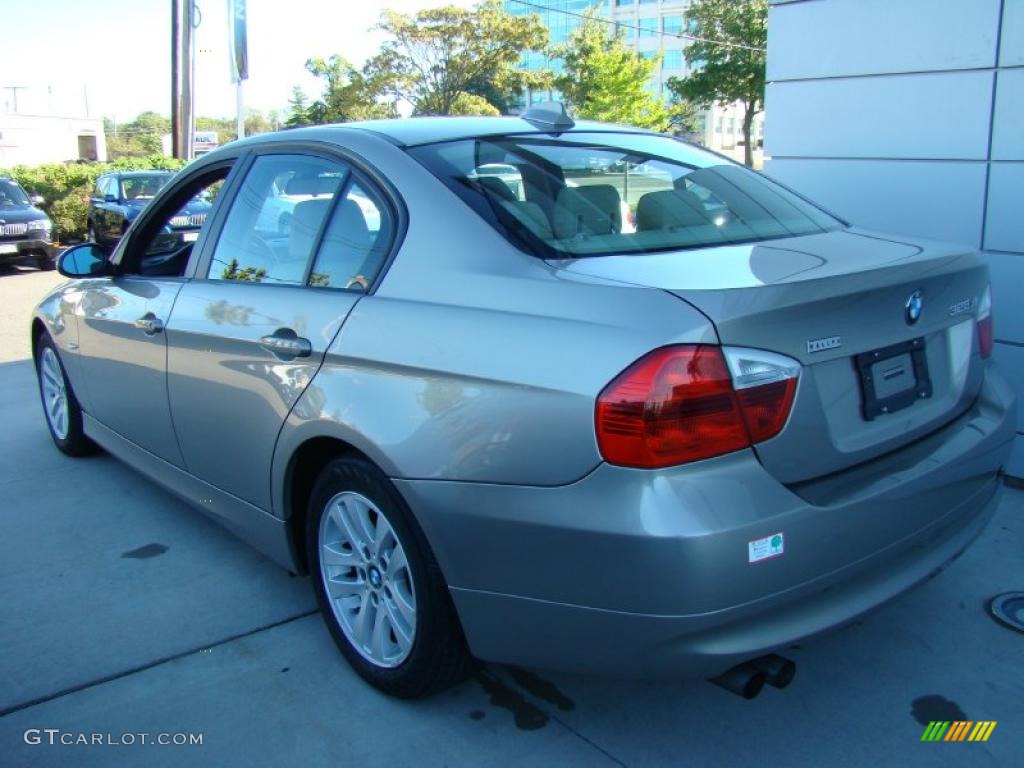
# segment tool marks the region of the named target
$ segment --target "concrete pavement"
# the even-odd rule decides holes
[[[1024,741],[1024,637],[991,621],[984,605],[997,592],[1024,589],[1024,492],[1006,489],[996,519],[975,545],[941,575],[845,629],[801,644],[788,652],[800,667],[794,685],[747,702],[705,683],[626,682],[486,666],[478,678],[424,702],[390,700],[367,687],[343,662],[316,614],[308,579],[291,577],[197,513],[106,455],[77,460],[64,457],[49,443],[29,361],[0,363],[0,521],[0,766],[358,765],[421,766],[554,765],[707,766],[1019,765]],[[200,745],[73,745],[25,744],[27,728],[102,735],[202,733]],[[987,743],[921,743],[925,722],[934,719],[997,720],[998,725]],[[35,302],[51,275],[0,275],[0,309]],[[25,358],[29,347],[5,326],[0,355]],[[27,329],[27,310],[15,325]]]

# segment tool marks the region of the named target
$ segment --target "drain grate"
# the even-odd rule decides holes
[[[1007,592],[996,596],[991,600],[989,608],[993,617],[1002,624],[1018,631],[1024,632],[1024,592]]]

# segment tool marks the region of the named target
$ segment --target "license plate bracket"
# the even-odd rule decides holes
[[[919,400],[932,397],[933,389],[927,365],[924,337],[919,337],[880,349],[856,355],[854,359],[860,380],[863,400],[863,418],[869,422],[882,414],[892,413],[907,407]],[[907,382],[899,381],[905,377]]]

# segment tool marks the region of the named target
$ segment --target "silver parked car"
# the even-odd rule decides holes
[[[42,300],[32,322],[32,343],[49,431],[60,450],[76,456],[98,445],[180,495],[293,572],[309,571],[327,626],[347,660],[369,683],[407,698],[434,692],[466,675],[472,658],[620,675],[716,676],[747,696],[767,681],[782,686],[793,670],[774,650],[848,621],[928,577],[961,553],[989,522],[1015,430],[1015,395],[992,363],[992,309],[987,268],[977,254],[960,247],[858,230],[767,178],[681,141],[643,131],[571,120],[559,109],[541,108],[518,118],[429,118],[314,127],[236,141],[192,163],[159,193],[110,254],[91,243],[64,252],[58,268],[71,279]],[[214,186],[217,196],[196,242],[170,245],[159,234],[185,201]],[[273,227],[281,177],[298,195],[286,227]]]

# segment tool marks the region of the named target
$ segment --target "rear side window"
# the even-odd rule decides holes
[[[571,132],[558,137],[531,135],[481,138],[414,147],[409,152],[512,241],[543,257],[558,258],[685,249],[821,233],[842,227],[840,221],[759,174],[691,146],[666,137],[643,134]]]
[[[394,225],[389,210],[374,192],[354,180],[333,211],[308,280],[310,287],[327,287],[366,291],[374,280],[382,265],[393,236]]]

